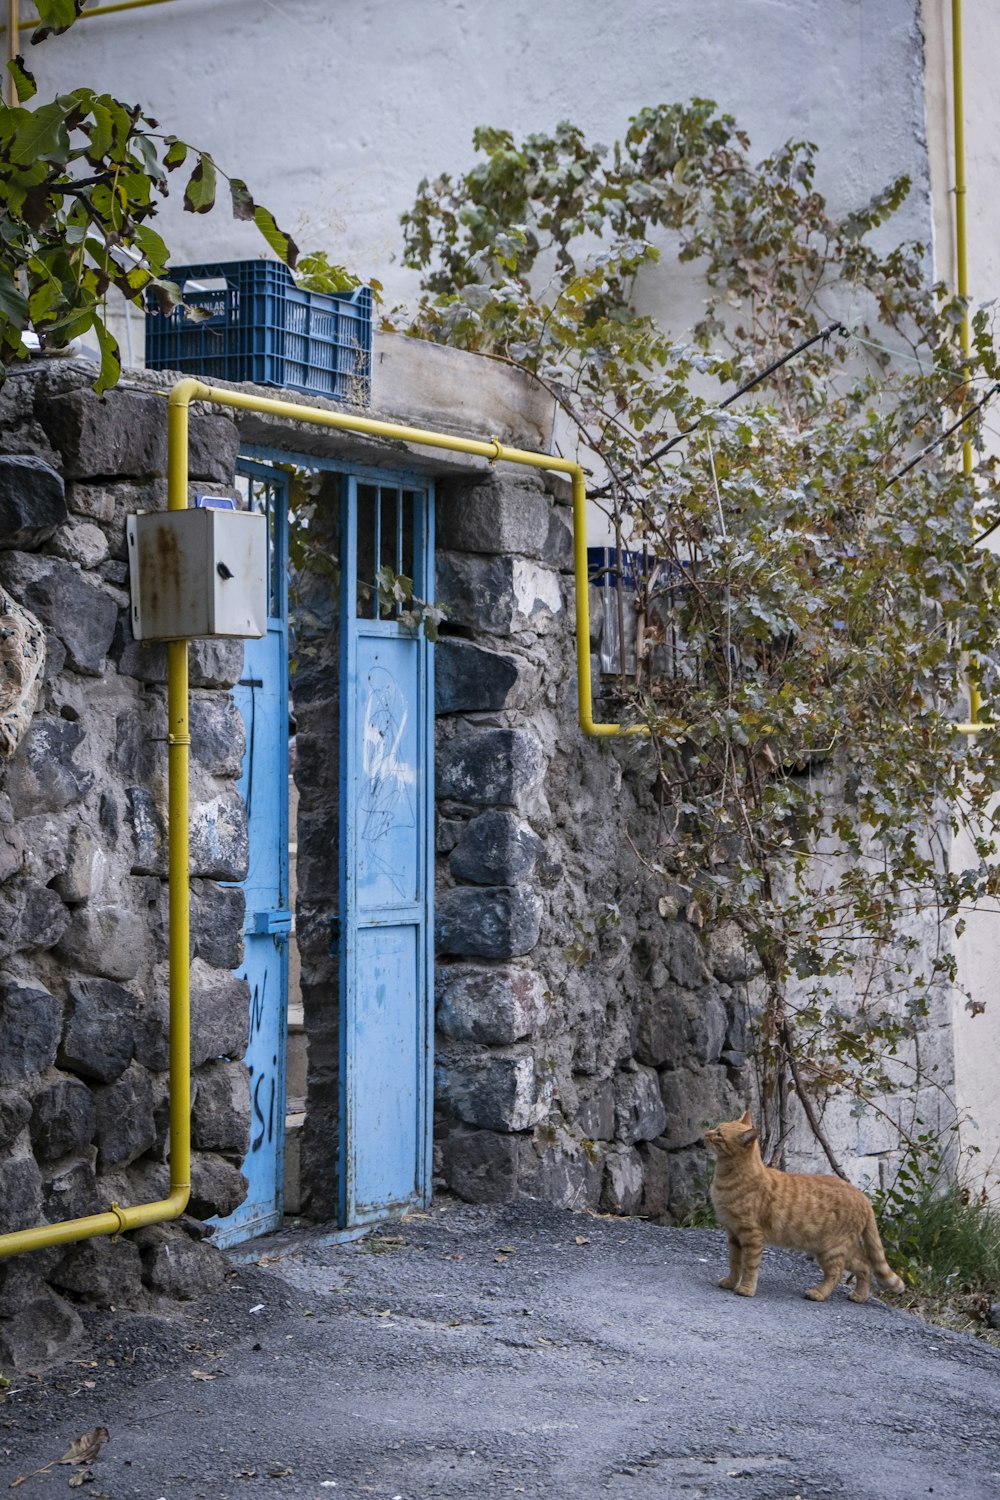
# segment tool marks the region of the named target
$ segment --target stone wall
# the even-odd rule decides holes
[[[753,1106],[756,1089],[748,1035],[763,990],[758,966],[734,924],[704,926],[687,893],[651,867],[664,858],[656,846],[662,813],[653,796],[654,766],[644,739],[585,740],[577,726],[569,511],[539,480],[509,473],[480,482],[439,484],[438,597],[448,608],[447,636],[437,647],[437,1161],[439,1180],[466,1199],[496,1201],[528,1194],[563,1203],[678,1219],[704,1204],[708,1162],[700,1141],[706,1124]],[[871,1189],[893,1171],[900,1141],[890,1122],[946,1134],[954,1118],[948,995],[935,992],[885,1067],[905,1092],[863,1111],[852,1098],[832,1097],[820,1109],[825,1131],[853,1179]],[[796,1169],[829,1170],[828,1163],[792,1098],[788,1164]],[[905,920],[905,937],[930,954],[939,934],[924,916]],[[856,998],[848,983],[836,1000],[849,1010]],[[907,997],[885,995],[895,1010]]]
[[[577,726],[570,512],[533,477],[506,474],[473,484],[444,482],[438,490],[438,597],[448,608],[447,633],[436,649],[438,844],[437,939],[437,1164],[441,1181],[465,1198],[497,1202],[524,1194],[621,1213],[682,1213],[700,1193],[702,1122],[733,1111],[748,1091],[744,1052],[749,970],[740,944],[726,931],[705,936],[684,918],[685,896],[649,871],[631,848],[649,849],[657,818],[648,750],[638,741],[586,741]]]
[[[165,648],[136,645],[130,631],[125,515],[166,505],[166,402],[149,388],[114,390],[102,403],[90,388],[94,367],[53,359],[17,369],[0,392],[0,585],[42,624],[46,646],[45,680],[30,725],[10,758],[0,760],[0,1232],[161,1198],[168,1188]],[[247,853],[244,807],[234,785],[243,754],[243,725],[227,690],[241,672],[242,644],[205,641],[191,651],[193,1132],[191,1223],[235,1208],[247,1190],[240,1169],[249,1127],[249,1096],[244,1062],[248,1020],[246,987],[230,973],[242,956],[243,893],[224,884],[244,877]],[[74,1303],[89,1300],[136,1306],[160,1291],[188,1292],[221,1273],[221,1262],[176,1225],[0,1261],[0,1366],[34,1364],[68,1349],[80,1329]],[[211,414],[192,421],[192,472],[201,489],[231,485],[238,438],[228,419]]]

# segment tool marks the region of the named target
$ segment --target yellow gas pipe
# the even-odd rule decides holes
[[[0,1258],[48,1246],[112,1234],[179,1217],[190,1198],[189,797],[188,642],[168,642],[168,823],[170,1026],[170,1193],[164,1200],[125,1208],[113,1204],[108,1212],[0,1235]],[[585,479],[580,464],[542,453],[504,447],[497,438],[480,441],[203,385],[193,378],[177,382],[168,397],[168,509],[187,507],[188,465],[188,415],[191,402],[196,400],[341,430],[480,456],[491,463],[504,462],[567,474],[572,481],[579,721],[585,734],[600,737],[649,732],[644,725],[626,726],[593,721],[586,538]]]
[[[952,0],[953,112],[955,178],[956,283],[959,297],[966,300],[960,332],[963,365],[967,366],[971,348],[971,329],[967,302],[968,296],[966,216],[966,196],[964,122],[964,91],[961,0]],[[955,726],[958,733],[973,734],[984,728],[979,719],[982,702],[975,679],[970,675],[968,682],[970,721]],[[962,450],[963,474],[968,477],[973,473],[974,462],[972,439],[965,439]]]

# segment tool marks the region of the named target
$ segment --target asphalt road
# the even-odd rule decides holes
[[[743,1300],[718,1289],[726,1248],[719,1232],[675,1230],[524,1205],[494,1209],[450,1205],[381,1229],[354,1245],[323,1246],[318,1230],[257,1244],[265,1266],[237,1265],[225,1291],[169,1322],[145,1316],[89,1315],[93,1352],[81,1363],[27,1381],[0,1406],[0,1491],[25,1474],[20,1500],[63,1495],[74,1479],[87,1500],[270,1500],[498,1500],[521,1495],[562,1500],[675,1496],[733,1500],[917,1500],[996,1500],[1000,1495],[1000,1352],[969,1337],[943,1332],[876,1300],[858,1307],[841,1290],[825,1305],[801,1297],[816,1270],[804,1257],[767,1251],[757,1297]],[[102,1425],[110,1437],[91,1466],[53,1464],[74,1439]]]

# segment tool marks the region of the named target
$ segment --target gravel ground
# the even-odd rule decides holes
[[[571,1213],[529,1203],[493,1209],[446,1203],[345,1245],[324,1244],[321,1230],[304,1230],[255,1243],[256,1263],[234,1265],[224,1292],[163,1317],[86,1313],[92,1350],[75,1363],[20,1382],[0,1407],[0,1489],[23,1479],[23,1500],[40,1500],[78,1485],[89,1500],[219,1500],[285,1497],[289,1500],[498,1500],[502,1497],[709,1497],[713,1500],[916,1500],[995,1500],[1000,1494],[1000,1352],[973,1339],[934,1328],[875,1300],[859,1308],[841,1290],[825,1305],[801,1298],[816,1269],[803,1257],[767,1251],[757,1298],[740,1299],[717,1289],[726,1264],[723,1235]],[[91,1465],[55,1464],[75,1439],[102,1426],[110,1436]]]

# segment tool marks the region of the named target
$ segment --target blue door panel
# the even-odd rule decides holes
[[[423,1031],[420,1014],[421,980],[420,927],[415,925],[360,929],[358,936],[357,965],[364,976],[362,1001],[356,1020],[352,1087],[355,1100],[350,1148],[353,1159],[350,1168],[356,1217],[363,1218],[400,1209],[413,1203],[420,1186],[420,1164],[423,1152],[423,1120],[419,1105],[419,1081],[423,1048]],[[367,1149],[366,1143],[379,1143],[379,1150]]]
[[[243,674],[232,695],[245,723],[246,746],[239,788],[244,799],[248,823],[249,865],[245,882],[244,961],[236,975],[247,980],[250,995],[249,1042],[245,1060],[249,1075],[251,1118],[248,1152],[241,1166],[249,1185],[245,1200],[228,1218],[217,1220],[213,1243],[223,1248],[279,1227],[283,1211],[289,914],[288,903],[288,702],[286,597],[284,581],[285,478],[253,465],[241,465],[250,503],[269,515],[269,625],[266,637],[245,641]]]
[[[368,559],[367,580],[346,567],[342,572],[342,703],[345,714],[341,798],[340,1024],[341,1132],[339,1199],[341,1224],[347,1228],[429,1201],[432,1092],[432,787],[431,645],[422,630],[404,623],[370,593],[374,569],[412,565],[414,592],[428,602],[432,596],[433,493],[429,488],[363,487],[352,480],[345,486],[341,523],[347,557]]]

